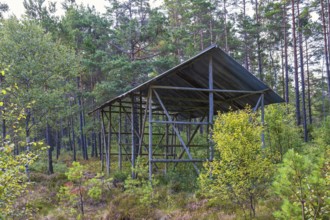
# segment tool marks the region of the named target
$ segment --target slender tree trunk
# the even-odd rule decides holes
[[[84,145],[85,147],[84,146],[85,153],[85,157],[87,161],[88,159],[88,149],[89,143],[87,139],[87,132],[84,132]],[[83,117],[83,125],[84,127],[86,126],[86,122],[85,111],[83,107],[82,111]],[[84,106],[84,104],[82,101],[82,106]]]
[[[282,38],[280,41],[281,47],[280,46],[281,50],[281,75],[282,79],[281,83],[282,91],[282,96],[284,100],[285,98],[285,72],[284,57],[284,46]]]
[[[284,35],[284,57],[285,63],[284,67],[285,71],[285,99],[286,103],[289,103],[289,79],[288,62],[288,53],[287,48],[288,50],[287,33],[287,29],[286,25],[287,23],[286,18],[287,14],[286,10],[286,6],[284,4],[284,10],[283,8],[284,15],[283,15]]]
[[[260,80],[263,81],[264,79],[262,65],[261,49],[260,40],[260,32],[259,30],[261,27],[259,20],[259,13],[258,0],[255,0],[255,4],[256,22],[258,31],[257,32],[257,40],[256,38],[257,46],[257,51],[258,67],[258,71]]]
[[[30,150],[30,125],[31,113],[30,109],[25,109],[26,120],[25,123],[26,142],[26,152],[28,153]],[[25,167],[28,180],[30,180],[29,169],[29,167],[26,163]]]
[[[88,159],[88,156],[86,156],[86,152],[87,152],[85,148],[86,148],[84,134],[84,128],[83,130],[84,125],[84,121],[83,108],[82,104],[81,97],[82,96],[78,95],[79,114],[80,130],[80,142],[82,153],[83,158],[86,160]],[[80,77],[77,77],[77,85],[79,91],[80,89]]]
[[[311,102],[311,98],[310,83],[310,79],[309,64],[309,60],[308,45],[307,38],[305,41],[306,58],[307,77],[307,90],[308,98],[307,96],[308,102],[309,123],[312,124],[313,120],[312,119],[312,115]]]
[[[213,38],[213,21],[212,23],[213,19],[213,16],[211,20],[210,18],[210,25],[209,23],[210,33],[210,43],[213,44],[214,43]]]
[[[93,143],[94,141],[94,157],[97,157],[98,156],[97,141],[97,133],[94,131],[93,130],[94,134],[93,133],[94,137],[92,138],[94,138]]]
[[[4,143],[6,139],[6,124],[5,113],[6,115],[5,109],[5,98],[1,101],[3,101],[3,105],[0,109],[2,113],[1,115],[2,117],[2,144],[4,147]],[[0,75],[0,86],[4,81],[4,76]]]
[[[278,79],[277,72],[274,66],[274,60],[272,52],[272,50],[270,50],[269,53],[270,58],[271,62],[271,67],[274,77],[274,82],[272,86],[275,92],[278,92],[277,83]]]
[[[247,33],[245,27],[244,28],[244,49],[245,57],[244,55],[245,59],[245,67],[249,72],[249,61],[248,57],[249,51],[248,53],[247,38]],[[246,2],[247,1],[243,0],[243,22],[245,21],[246,17]]]
[[[296,29],[295,14],[295,0],[291,0],[292,6],[292,31],[293,41],[294,59],[294,70],[295,88],[295,93],[296,103],[295,101],[296,107],[296,116],[297,124],[300,125],[301,123],[300,103],[300,99],[299,94],[300,96],[299,89],[299,83],[298,68],[297,49]]]
[[[76,147],[75,142],[76,136],[75,138],[74,123],[74,117],[71,112],[71,121],[70,125],[72,134],[72,140],[73,156],[73,161],[76,161]],[[72,105],[70,100],[70,102],[70,108]]]
[[[228,54],[229,51],[228,44],[228,40],[227,25],[227,13],[226,4],[226,0],[223,1],[224,18],[224,26],[225,42],[225,50]]]
[[[6,110],[2,109],[2,137],[3,143],[6,139],[6,122],[5,115],[5,111]]]
[[[53,144],[51,142],[51,134],[50,127],[47,121],[46,128],[46,140],[48,147],[49,145],[48,152],[48,174],[52,174],[54,173],[53,168],[53,160],[52,156],[53,148]]]
[[[61,145],[61,140],[60,133],[57,129],[56,131],[56,160],[58,160],[60,155]]]
[[[91,157],[95,157],[95,150],[96,146],[94,141],[95,139],[95,133],[93,129],[91,136],[91,149],[92,147],[91,152]]]
[[[84,216],[84,205],[83,196],[82,192],[83,194],[83,189],[81,180],[80,179],[79,185],[79,189],[80,203],[81,207],[80,205],[82,216]]]
[[[303,52],[303,48],[302,27],[301,22],[299,16],[300,18],[300,11],[299,0],[297,4],[298,22],[298,28],[299,42],[300,60],[300,65],[301,83],[302,103],[303,123],[304,137],[304,141],[307,142],[308,140],[307,118],[306,110],[306,106],[305,99],[306,101],[305,94],[305,78],[304,73]]]
[[[67,150],[73,151],[73,145],[71,137],[71,118],[68,122],[68,128],[69,132],[68,130],[69,145],[69,149]]]
[[[324,47],[325,56],[326,66],[327,77],[328,91],[328,98],[330,101],[330,71],[329,62],[328,45],[328,40],[327,29],[325,17],[325,13],[324,4],[323,0],[320,0],[321,4],[321,8],[322,24],[323,29]]]
[[[328,30],[327,34],[328,44],[328,54],[330,54],[330,36],[329,32],[330,30],[330,1],[328,0],[326,1],[327,5],[328,19],[328,26],[327,30]],[[330,56],[329,58],[329,66],[330,64]],[[329,100],[330,98],[330,93],[329,95]]]

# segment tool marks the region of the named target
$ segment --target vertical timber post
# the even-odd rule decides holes
[[[119,170],[122,170],[122,146],[121,141],[122,125],[122,114],[121,110],[122,112],[121,100],[119,100],[119,121],[118,138],[118,164]]]
[[[112,117],[111,112],[111,106],[109,106],[109,121],[108,126],[109,124],[108,129],[108,142],[106,152],[106,172],[108,177],[110,174],[110,158],[111,154],[110,156],[111,148],[111,137],[112,133],[111,128],[111,115]]]
[[[134,126],[136,122],[135,113],[134,115],[135,110],[134,95],[132,95],[131,98],[131,152],[132,170],[132,179],[135,179],[135,174],[134,170],[135,166],[135,158],[136,160],[135,154],[136,150],[135,149],[136,147],[135,136],[134,132],[135,126]]]
[[[165,135],[165,158],[166,160],[168,159],[168,155],[169,139],[169,124],[164,125],[166,126]],[[169,164],[165,163],[165,174],[167,173],[168,165]]]
[[[149,181],[153,180],[152,179],[152,88],[149,88],[148,97],[149,101],[148,105],[149,113],[149,120],[148,118],[149,124],[149,144],[148,157],[149,165]]]
[[[261,96],[261,121],[263,128],[264,126],[264,114],[265,116],[264,107],[264,93],[262,93]],[[265,146],[265,140],[264,127],[261,135],[262,143],[262,148],[266,147]]]
[[[211,161],[213,160],[214,152],[214,147],[211,139],[212,137],[213,120],[214,112],[214,96],[213,91],[210,91],[209,94],[209,118],[208,116],[209,122],[209,139],[210,137],[209,143],[210,151],[209,160]],[[209,89],[212,90],[213,90],[213,60],[211,55],[210,54],[209,61],[209,65],[208,69],[209,73]]]
[[[103,110],[101,112],[101,119],[102,129],[103,143],[101,149],[100,156],[101,154],[101,171],[104,171],[104,150],[106,143],[106,134],[105,127],[104,118],[104,114],[105,114]]]
[[[139,103],[139,137],[140,135],[139,139],[138,150],[138,155],[141,156],[142,156],[142,141],[144,133],[143,123],[142,110],[143,112],[142,105],[142,92],[140,92]]]

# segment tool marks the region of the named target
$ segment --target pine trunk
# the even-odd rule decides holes
[[[58,160],[60,155],[61,145],[61,140],[60,133],[57,129],[56,131],[56,160]]]
[[[300,99],[299,94],[300,96],[299,89],[299,84],[298,67],[297,48],[296,30],[295,13],[295,0],[293,0],[291,1],[292,5],[292,30],[293,42],[294,60],[294,70],[295,88],[295,99],[296,99],[295,103],[296,111],[296,120],[298,125],[302,124],[301,123],[300,103]]]
[[[87,150],[84,148],[86,148],[84,134],[84,128],[83,130],[84,124],[83,106],[82,104],[81,97],[82,96],[78,95],[79,114],[80,130],[80,144],[82,152],[83,159],[87,160],[88,158],[87,154],[86,156]],[[77,77],[77,87],[79,91],[80,89],[80,77]]]
[[[308,110],[309,122],[311,125],[313,121],[312,118],[311,99],[310,84],[310,79],[309,64],[309,60],[308,45],[307,38],[305,41],[306,57],[306,66],[307,70],[306,68],[307,74],[307,94],[308,106]]]
[[[249,72],[249,61],[248,56],[249,52],[248,54],[247,38],[247,34],[245,28],[244,29],[244,44],[245,60],[245,67]],[[243,20],[244,18],[243,23],[246,18],[246,2],[247,1],[243,0]]]
[[[257,40],[256,38],[257,46],[257,51],[258,69],[259,77],[261,81],[264,81],[264,77],[262,71],[263,73],[262,64],[261,50],[260,39],[260,33],[259,28],[262,28],[259,26],[261,26],[259,22],[259,15],[258,0],[255,0],[255,6],[256,20],[257,30],[258,28],[257,35]]]
[[[225,42],[225,50],[228,54],[229,51],[228,44],[228,40],[227,25],[227,13],[226,4],[226,0],[223,1],[224,18],[224,26]]]
[[[287,30],[286,23],[287,25],[286,17],[287,15],[285,5],[283,10],[284,14],[283,16],[284,32],[284,57],[285,65],[284,63],[285,75],[285,101],[288,105],[289,101],[289,79],[288,62],[288,45],[287,34]]]
[[[74,161],[78,160],[76,158],[76,146],[75,142],[76,136],[75,138],[74,123],[74,118],[75,117],[71,116],[71,124],[70,128],[71,127],[72,136],[72,140],[71,144],[72,142],[73,154],[73,161]]]
[[[50,127],[47,121],[46,128],[46,140],[48,147],[49,145],[48,152],[48,174],[52,174],[54,173],[53,168],[53,160],[52,156],[53,148],[53,144],[51,142],[51,134]]]
[[[300,18],[300,11],[299,0],[297,4],[298,22],[298,28],[299,42],[300,60],[300,65],[301,83],[302,103],[303,123],[304,137],[304,141],[307,142],[308,140],[307,118],[306,110],[305,95],[305,78],[304,73],[303,52],[303,48],[302,27],[301,22],[299,16]]]
[[[325,17],[325,11],[324,4],[323,0],[320,0],[321,4],[321,8],[322,24],[323,29],[324,47],[325,56],[326,66],[327,77],[328,91],[328,97],[330,100],[330,70],[329,63],[328,44],[328,40],[327,29]]]

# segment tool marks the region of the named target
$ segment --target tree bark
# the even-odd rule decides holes
[[[306,59],[307,81],[307,91],[308,97],[307,95],[308,105],[308,110],[309,122],[311,125],[313,121],[312,119],[312,115],[311,102],[311,98],[310,83],[310,79],[309,64],[309,60],[308,45],[307,38],[305,41]]]
[[[256,23],[258,31],[257,32],[257,40],[256,38],[257,46],[257,51],[258,69],[259,77],[262,82],[264,79],[263,73],[262,59],[261,54],[260,37],[260,33],[259,28],[261,28],[259,20],[259,13],[258,0],[255,0],[255,7],[256,19]]]
[[[229,51],[228,44],[228,40],[227,25],[227,13],[226,4],[226,0],[223,1],[224,18],[224,26],[225,42],[225,50],[228,54]]]
[[[330,69],[329,65],[328,42],[327,29],[325,17],[325,13],[324,4],[323,0],[320,0],[321,4],[321,8],[322,24],[323,29],[324,47],[325,56],[326,66],[327,77],[328,93],[328,98],[330,101]]]
[[[248,54],[247,39],[247,34],[245,28],[244,29],[244,43],[245,59],[245,67],[249,72],[249,63]],[[247,1],[243,0],[243,23],[246,18],[246,2]]]
[[[300,17],[300,9],[299,0],[297,3],[298,22],[298,30],[299,42],[300,60],[300,68],[301,82],[302,104],[303,122],[304,137],[304,141],[307,142],[308,140],[307,118],[306,110],[305,95],[305,82],[303,57],[303,48],[302,27]]]
[[[60,133],[57,129],[56,131],[56,160],[58,160],[60,155],[61,145],[61,140]]]
[[[287,14],[286,9],[286,5],[284,5],[283,12],[284,12],[283,16],[284,32],[284,59],[285,63],[284,67],[285,71],[285,101],[288,105],[289,101],[289,79],[288,62],[288,53],[287,48],[288,50],[287,33],[287,29],[286,25],[287,23],[286,18]]]
[[[302,124],[301,123],[300,103],[300,99],[299,94],[300,96],[299,87],[299,83],[298,68],[297,49],[296,29],[295,14],[295,0],[291,0],[292,6],[292,31],[293,41],[294,59],[294,70],[295,88],[295,94],[296,116],[296,120],[298,125]]]
[[[30,125],[31,113],[30,109],[25,109],[25,116],[26,114],[25,125],[26,141],[26,152],[28,153],[30,150]],[[30,180],[29,170],[29,166],[27,164],[25,165],[26,173],[28,180]]]
[[[78,95],[79,114],[80,130],[80,142],[82,153],[83,159],[88,160],[87,150],[86,147],[84,133],[84,128],[83,130],[84,125],[84,121],[83,108],[82,104],[81,97],[82,96]],[[77,85],[79,91],[80,89],[80,77],[77,77]]]
[[[72,142],[73,154],[73,161],[76,161],[76,149],[75,140],[76,136],[75,138],[74,123],[74,118],[72,112],[71,114],[71,118],[70,116],[71,120],[70,124],[72,135],[72,140],[71,144]],[[71,101],[69,102],[70,106],[72,106]]]
[[[53,161],[52,156],[53,148],[53,144],[51,142],[51,133],[49,124],[47,121],[46,128],[46,140],[48,147],[49,145],[48,152],[48,174],[52,174],[54,173],[53,168]]]

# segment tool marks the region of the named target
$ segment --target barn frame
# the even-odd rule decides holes
[[[118,157],[118,169],[122,169],[123,159],[130,160],[131,166],[135,168],[137,156],[148,156],[149,176],[150,181],[154,170],[158,169],[157,163],[165,163],[163,171],[167,171],[169,164],[173,164],[174,168],[179,163],[191,163],[198,174],[197,162],[212,161],[214,156],[214,149],[212,141],[205,145],[192,144],[194,138],[202,127],[210,141],[214,116],[217,111],[225,112],[242,109],[248,105],[253,107],[254,111],[261,108],[261,121],[264,122],[264,106],[273,103],[279,103],[284,101],[279,95],[243,67],[216,45],[212,45],[192,58],[129,91],[110,100],[95,109],[91,113],[101,111],[101,123],[103,144],[102,151],[102,168],[109,174],[112,160]],[[205,158],[196,158],[192,153],[194,148],[205,149]],[[127,120],[131,126],[129,130],[123,127],[123,120]],[[111,152],[115,141],[118,148],[116,153]],[[132,179],[137,175],[132,170]],[[160,125],[163,129],[156,129]],[[265,138],[262,136],[263,144]]]

